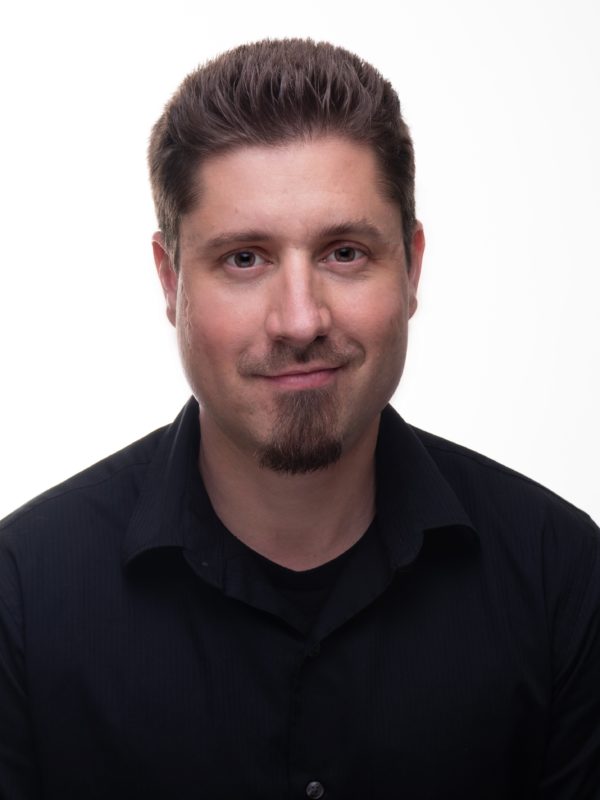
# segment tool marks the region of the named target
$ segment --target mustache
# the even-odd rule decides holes
[[[350,340],[342,345],[327,339],[317,339],[305,346],[295,346],[289,343],[281,341],[274,343],[270,351],[264,357],[256,358],[245,354],[238,360],[238,370],[240,374],[246,376],[275,374],[295,366],[308,364],[313,361],[331,368],[347,365],[352,362],[360,363],[364,360],[365,354],[364,348],[357,342]]]

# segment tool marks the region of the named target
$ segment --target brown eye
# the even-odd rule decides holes
[[[256,262],[256,257],[254,253],[250,251],[241,251],[233,255],[233,262],[237,267],[242,268],[246,268],[254,266]]]
[[[338,247],[329,252],[329,253],[325,259],[326,262],[337,264],[356,264],[357,266],[363,262],[368,257],[366,252],[363,249],[348,245],[344,246]]]
[[[340,262],[350,262],[356,259],[356,249],[351,247],[342,247],[336,249],[334,253],[336,260]]]
[[[243,270],[263,265],[267,263],[263,257],[251,250],[242,250],[231,254],[225,258],[225,262],[228,266]]]

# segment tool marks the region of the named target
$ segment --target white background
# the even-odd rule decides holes
[[[269,36],[310,36],[346,46],[376,65],[396,86],[416,144],[419,212],[428,236],[420,309],[413,323],[407,370],[394,403],[408,421],[478,450],[533,477],[600,519],[599,467],[600,347],[600,15],[597,0],[453,0],[413,0],[393,2],[214,2],[59,2],[6,3],[2,12],[0,194],[2,233],[0,516],[38,492],[171,419],[188,396],[154,271],[149,242],[155,224],[146,174],[145,151],[150,127],[186,72],[229,46]]]

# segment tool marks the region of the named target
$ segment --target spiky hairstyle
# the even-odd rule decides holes
[[[398,205],[401,212],[406,257],[410,260],[410,244],[415,223],[414,174],[414,155],[411,137],[401,114],[398,96],[389,82],[372,66],[345,49],[309,39],[262,40],[235,48],[202,65],[184,79],[152,130],[148,156],[151,182],[158,223],[176,266],[178,261],[178,234],[181,217],[193,209],[199,198],[196,176],[199,165],[207,158],[242,146],[279,144],[326,135],[338,135],[373,148],[378,161],[382,186],[387,196]]]

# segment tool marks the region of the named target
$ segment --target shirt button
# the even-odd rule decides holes
[[[312,781],[307,784],[306,789],[306,795],[313,800],[319,800],[325,794],[325,790],[323,786],[320,782],[316,781]]]

